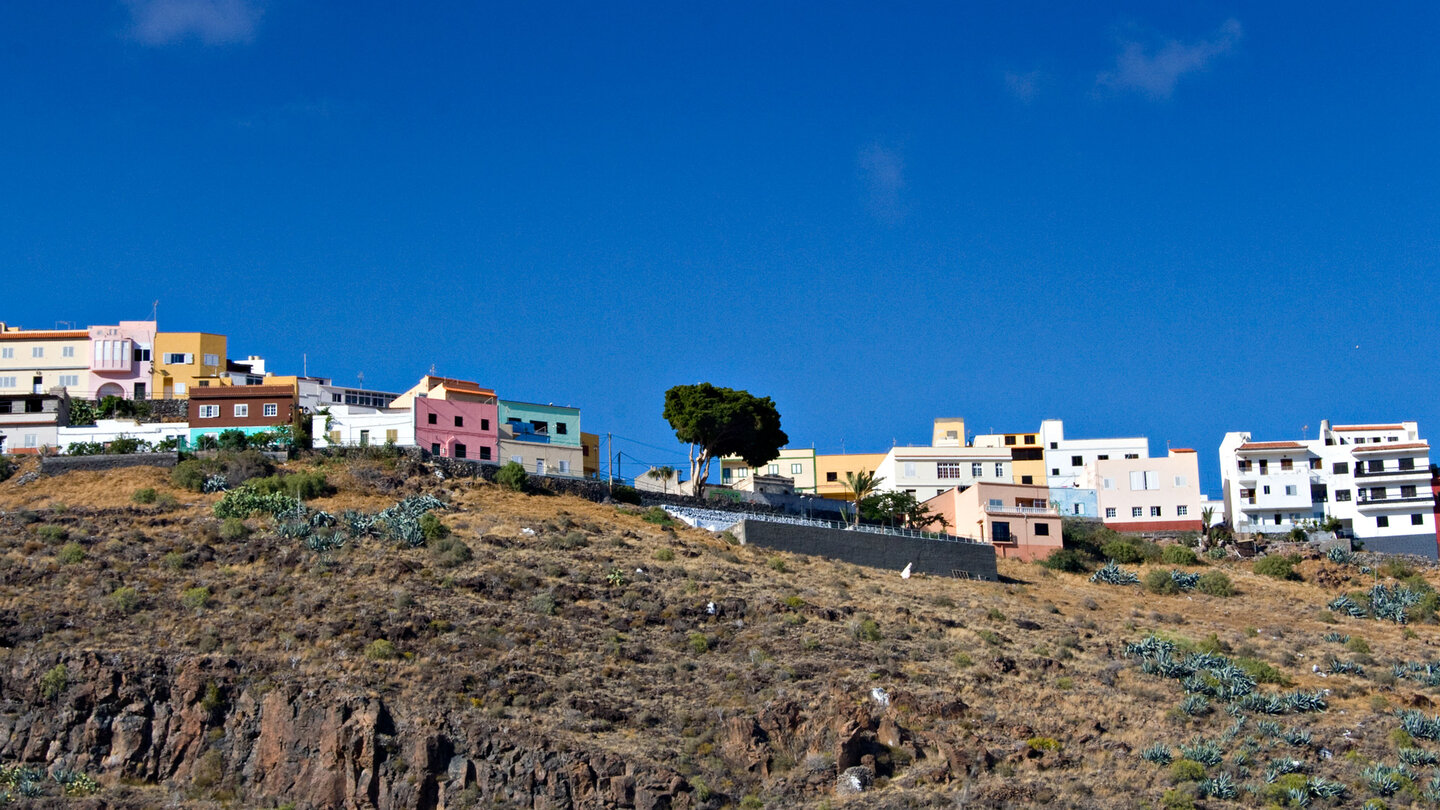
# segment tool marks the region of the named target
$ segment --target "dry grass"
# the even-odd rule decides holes
[[[266,519],[252,519],[249,540],[220,541],[208,497],[172,489],[164,470],[69,474],[19,487],[0,483],[0,610],[16,631],[0,659],[51,649],[223,654],[249,662],[241,669],[269,682],[328,680],[415,711],[460,718],[475,711],[559,738],[669,765],[738,801],[752,793],[778,806],[925,806],[1033,804],[1073,807],[1156,806],[1170,785],[1167,770],[1140,760],[1137,752],[1153,743],[1219,736],[1232,720],[1221,707],[1204,718],[1187,718],[1173,711],[1184,695],[1178,683],[1143,674],[1120,654],[1124,644],[1155,632],[1198,642],[1212,635],[1232,652],[1277,666],[1300,689],[1332,689],[1328,713],[1273,718],[1312,731],[1316,748],[1302,751],[1266,740],[1246,782],[1261,783],[1267,757],[1302,756],[1320,775],[1354,785],[1345,804],[1370,795],[1358,774],[1371,760],[1397,764],[1391,708],[1430,705],[1434,691],[1411,682],[1311,672],[1331,654],[1354,656],[1320,639],[1331,630],[1363,637],[1371,647],[1367,676],[1388,671],[1389,661],[1437,658],[1437,627],[1410,628],[1361,619],[1322,620],[1327,600],[1370,579],[1325,561],[1305,562],[1303,583],[1255,576],[1246,564],[1224,564],[1239,592],[1235,597],[1156,596],[1002,559],[1002,584],[916,577],[730,544],[706,531],[660,527],[627,510],[570,497],[527,496],[478,483],[395,476],[374,462],[330,463],[323,470],[341,492],[312,504],[327,510],[384,508],[408,492],[425,489],[453,502],[443,521],[475,552],[469,562],[446,568],[429,549],[398,549],[370,540],[322,555],[269,533]],[[868,695],[875,686],[889,691],[909,748],[874,793],[848,802],[813,789],[807,770],[833,755],[844,720],[873,711]],[[803,722],[770,738],[767,776],[746,771],[724,735],[724,719],[794,702]],[[935,744],[977,739],[997,758],[993,768],[934,781],[944,762]],[[82,562],[63,566],[39,526],[60,526],[88,552]],[[171,510],[130,504],[132,491],[147,486],[173,494],[182,504]],[[137,589],[139,610],[118,616],[107,596],[122,585]],[[394,643],[399,660],[372,660],[364,650],[378,638]],[[182,593],[208,587],[212,598],[198,613],[182,604]],[[1030,738],[1053,738],[1058,751],[1032,751]],[[1243,792],[1236,803],[1209,800],[1208,807],[1262,804]],[[866,617],[876,623],[873,641],[857,628]],[[958,698],[964,711],[940,712]],[[833,784],[833,771],[813,784]]]

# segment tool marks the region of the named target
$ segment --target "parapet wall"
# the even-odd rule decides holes
[[[901,570],[909,563],[913,572],[942,576],[959,576],[990,581],[998,580],[994,547],[987,544],[932,540],[849,530],[748,520],[742,520],[732,531],[741,542],[778,550],[830,558],[868,567]]]

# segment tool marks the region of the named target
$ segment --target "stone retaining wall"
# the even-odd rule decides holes
[[[809,526],[742,520],[732,531],[741,542],[778,550],[830,558],[868,567],[901,570],[909,563],[913,572],[944,576],[961,576],[990,581],[998,581],[995,551],[989,544],[942,541]]]
[[[178,453],[137,453],[135,454],[79,456],[42,456],[39,460],[39,470],[41,474],[51,476],[78,470],[108,470],[139,466],[174,467],[178,461]]]

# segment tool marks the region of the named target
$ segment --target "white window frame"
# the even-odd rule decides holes
[[[209,366],[214,366],[218,367],[220,365],[219,360],[219,356],[215,354],[210,354],[208,353],[203,355],[203,360],[202,365]]]
[[[915,462],[902,462],[902,477],[907,478],[914,478],[917,474]]]
[[[1117,518],[1117,508],[1113,507],[1106,507],[1105,510],[1105,518]]]
[[[220,414],[220,405],[208,404],[210,405],[200,405],[198,408],[198,418],[202,419],[219,418]]]
[[[7,359],[14,359],[14,347],[6,347],[0,350],[0,358]]]
[[[60,386],[68,388],[73,387],[78,387],[79,383],[79,375],[67,375],[63,374],[59,376],[59,382]]]
[[[979,462],[972,462],[972,478],[979,478],[983,476],[983,464]]]
[[[960,479],[960,462],[956,461],[948,462],[937,462],[937,478],[944,480]]]
[[[233,407],[233,415],[237,418],[248,418],[248,404],[235,404]]]
[[[792,475],[801,475],[803,472],[803,465],[800,463],[791,463],[791,471]]]
[[[265,403],[263,406],[263,416],[268,417],[274,417],[278,416],[278,403]]]
[[[569,474],[570,470],[570,463],[566,460],[558,460],[558,472],[561,474]]]
[[[995,474],[997,478],[1003,478],[1005,474],[1004,471],[1004,462],[995,462]]]
[[[1177,516],[1188,516],[1188,506],[1184,505],[1178,505],[1176,508]]]
[[[767,464],[767,473],[770,475],[779,475],[779,464]]]
[[[16,388],[18,377],[8,376],[6,377],[0,377],[0,388]]]
[[[69,358],[73,358],[75,355],[75,351],[73,346],[63,346],[62,349],[62,357]]]
[[[1163,517],[1163,508],[1160,506],[1150,506],[1150,517]]]
[[[40,358],[44,358],[44,348],[41,346],[32,347],[32,359]]]
[[[1143,507],[1137,506],[1132,507],[1132,511],[1131,518],[1139,518],[1144,516],[1144,511]]]

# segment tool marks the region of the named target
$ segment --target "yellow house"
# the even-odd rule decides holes
[[[600,472],[600,451],[598,434],[586,433],[581,431],[582,459],[582,470],[584,477],[593,478],[598,476]]]
[[[227,339],[224,335],[205,333],[172,333],[156,332],[153,356],[153,396],[161,399],[184,398],[191,387],[217,387],[223,384],[221,375],[227,370],[226,357]]]
[[[876,454],[837,454],[816,456],[817,486],[815,492],[825,498],[841,500],[849,500],[850,494],[847,484],[847,473],[857,473],[861,471],[874,472],[885,458],[885,453]]]
[[[743,459],[736,457],[726,457],[721,459],[721,486],[736,486],[741,480],[757,475],[777,475],[794,479],[794,491],[812,493],[816,491],[816,455],[814,450],[810,448],[781,450],[776,458],[757,468],[749,468]]]
[[[973,443],[975,447],[1005,448],[1010,451],[1012,463],[1011,467],[1014,484],[1043,486],[1047,485],[1047,479],[1043,440],[1039,433],[1007,433],[975,436]]]

